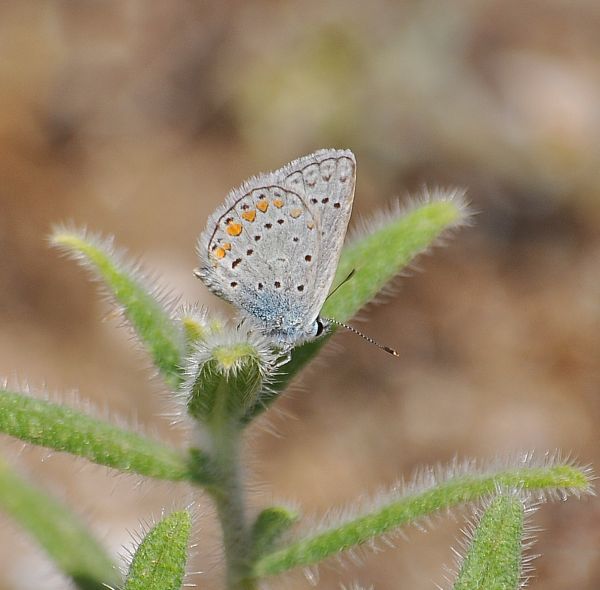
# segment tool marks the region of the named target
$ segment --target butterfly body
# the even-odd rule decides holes
[[[323,331],[326,321],[320,319],[319,314],[333,281],[351,212],[354,192],[356,163],[353,154],[347,150],[321,150],[296,160],[276,171],[256,176],[230,192],[222,206],[211,215],[198,243],[200,266],[196,274],[212,291],[238,308],[242,314],[283,347],[291,347],[316,337]]]

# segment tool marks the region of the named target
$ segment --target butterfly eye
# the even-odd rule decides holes
[[[323,332],[324,330],[324,326],[320,318],[317,318],[316,322],[317,326],[316,333],[316,337],[320,336]]]

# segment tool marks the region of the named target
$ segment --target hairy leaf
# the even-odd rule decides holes
[[[125,430],[72,409],[43,400],[34,399],[22,394],[0,389],[0,431],[30,443],[73,454],[87,459],[93,462],[113,468],[159,479],[174,480],[185,480],[190,478],[189,459],[179,452],[161,443],[136,433]]]
[[[185,511],[179,511],[171,514],[158,523],[145,537],[134,554],[125,585],[123,590],[180,590],[185,573],[191,524],[190,515]]]
[[[501,493],[489,502],[471,536],[471,542],[454,586],[454,590],[518,590],[521,578],[522,544],[525,510],[523,499],[514,493]]]
[[[144,280],[131,263],[123,262],[125,256],[116,252],[111,241],[88,235],[85,231],[56,228],[51,237],[51,242],[92,272],[105,286],[112,297],[122,309],[141,341],[147,348],[155,365],[169,384],[175,388],[182,381],[181,357],[184,345],[182,336],[161,301],[161,297],[154,294],[144,286]]]
[[[298,566],[304,566],[317,563],[329,556],[366,542],[378,536],[391,532],[395,529],[441,510],[479,499],[493,493],[499,486],[518,487],[524,490],[548,491],[550,497],[553,490],[559,489],[563,492],[590,493],[589,475],[586,470],[567,464],[536,467],[521,467],[487,475],[466,474],[451,478],[427,489],[396,498],[392,497],[370,511],[311,536],[300,539],[286,547],[266,555],[257,561],[253,569],[254,576],[258,578],[282,572]]]
[[[49,496],[47,492],[39,490],[12,471],[6,463],[0,460],[0,508],[7,513],[25,529],[35,539],[61,571],[71,578],[80,590],[99,590],[106,588],[105,584],[115,584],[119,578],[118,571],[102,547],[76,517],[63,505]]]

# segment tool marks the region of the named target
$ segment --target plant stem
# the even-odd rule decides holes
[[[219,472],[220,488],[215,494],[214,498],[223,534],[223,544],[225,551],[225,558],[227,569],[227,590],[238,590],[249,586],[241,582],[245,576],[247,565],[247,556],[249,549],[249,538],[245,512],[244,497],[239,460],[239,440],[238,433],[233,433],[228,437],[222,437],[217,449],[215,458],[216,466]]]
[[[221,423],[218,427],[212,429],[213,441],[213,458],[217,479],[217,485],[213,493],[213,498],[215,502],[222,530],[226,565],[226,590],[254,590],[256,586],[255,581],[249,578],[250,535],[245,512],[245,503],[239,457],[240,445],[240,431],[234,426]]]

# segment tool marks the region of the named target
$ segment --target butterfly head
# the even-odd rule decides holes
[[[282,318],[273,317],[269,318],[263,318],[262,321],[256,322],[256,315],[252,314],[247,320],[257,325],[258,329],[277,343],[282,345],[286,348],[292,348],[317,339],[328,333],[331,323],[328,319],[322,318],[319,316],[309,323],[303,323],[299,317],[297,321],[289,321],[289,316]]]
[[[328,319],[318,317],[310,324],[303,326],[299,326],[289,335],[292,337],[289,342],[290,346],[297,346],[317,339],[326,334],[329,330],[331,323]]]

